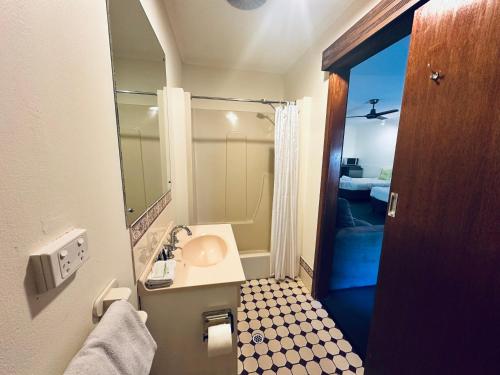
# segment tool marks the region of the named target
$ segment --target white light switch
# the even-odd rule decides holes
[[[82,229],[73,229],[30,256],[35,273],[38,290],[41,293],[56,287],[75,272],[89,258],[88,251],[86,230]]]

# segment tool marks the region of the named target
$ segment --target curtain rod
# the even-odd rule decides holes
[[[263,99],[251,99],[233,98],[217,97],[192,95],[191,98],[194,99],[198,99],[219,100],[225,101],[246,102],[264,104],[284,104],[291,103],[295,104],[295,101],[275,101]]]
[[[157,96],[157,93],[153,92],[140,91],[132,90],[115,90],[116,93],[128,94],[132,94],[143,95]]]

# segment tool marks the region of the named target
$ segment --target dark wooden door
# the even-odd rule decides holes
[[[392,191],[399,194],[396,216],[387,218],[374,314],[369,342],[366,373],[370,375],[475,374],[500,374],[500,29],[500,0],[432,0],[415,12],[395,160]],[[440,71],[443,77],[436,83],[429,78],[431,68]]]

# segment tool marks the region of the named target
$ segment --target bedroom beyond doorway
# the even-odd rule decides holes
[[[377,278],[390,190],[392,170],[396,144],[410,36],[408,36],[358,65],[351,70],[338,197],[335,245],[332,268],[329,280],[329,292],[322,302],[344,332],[361,356],[365,356],[375,297]]]

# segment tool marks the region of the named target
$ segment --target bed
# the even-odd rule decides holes
[[[371,188],[370,194],[370,198],[373,210],[374,211],[385,215],[387,210],[387,205],[389,200],[390,188],[389,186],[386,187],[376,186]]]
[[[339,190],[339,197],[344,198],[350,200],[369,200],[372,188],[377,187],[389,187],[391,182],[390,180],[384,180],[376,178],[354,178],[346,176],[342,176],[340,179]]]

